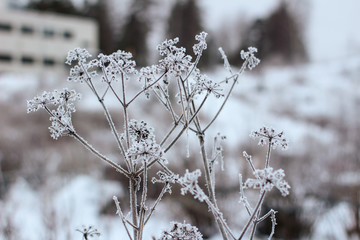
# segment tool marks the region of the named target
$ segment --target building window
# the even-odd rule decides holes
[[[33,57],[28,56],[24,56],[21,58],[21,62],[24,64],[33,64],[34,62],[34,61]]]
[[[10,54],[6,54],[0,53],[0,62],[11,62],[12,60],[12,58]]]
[[[24,34],[32,34],[34,31],[35,30],[31,27],[27,26],[22,26],[21,28],[21,32]]]
[[[45,37],[53,37],[55,34],[54,30],[50,29],[44,29],[43,34]]]
[[[51,66],[55,65],[55,60],[51,58],[44,58],[43,60],[43,64],[46,66]]]
[[[63,33],[63,37],[66,39],[71,39],[73,36],[72,32],[68,31],[64,31]]]
[[[0,31],[11,31],[12,30],[12,26],[8,23],[1,23],[0,21]]]

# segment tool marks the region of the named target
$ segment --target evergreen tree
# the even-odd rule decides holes
[[[187,54],[193,55],[192,47],[196,41],[195,41],[194,37],[202,31],[204,30],[201,21],[201,13],[197,4],[197,0],[177,0],[172,9],[170,16],[168,28],[167,33],[167,38],[179,37],[180,40],[179,45],[185,47],[187,50]],[[208,49],[203,52],[202,60],[199,66],[204,67],[209,67],[209,65],[216,63],[216,59],[218,56],[216,52],[210,50],[216,49],[209,45],[215,44],[211,38],[207,40],[209,46]]]
[[[259,51],[259,56],[263,61],[275,57],[279,57],[285,62],[303,61],[306,60],[306,50],[301,35],[301,30],[294,17],[289,10],[287,4],[283,1],[275,11],[268,17],[264,19],[256,19],[247,31],[248,33],[242,45],[241,49],[245,49],[249,46],[257,47]],[[238,59],[238,50],[235,57],[233,59]]]
[[[114,44],[114,33],[113,28],[111,22],[109,18],[109,10],[108,1],[106,0],[102,0],[94,4],[90,4],[87,2],[85,2],[85,6],[83,15],[87,17],[93,18],[97,21],[99,29],[99,33],[98,37],[99,43],[99,51],[105,54],[110,54],[116,50]]]
[[[135,0],[130,10],[131,12],[125,25],[119,40],[117,41],[116,48],[127,51],[132,53],[134,58],[136,59],[137,65],[142,66],[147,65],[148,53],[148,47],[146,43],[146,38],[147,40],[150,24],[150,20],[147,11],[151,3],[151,0]]]
[[[197,5],[195,0],[178,0],[174,5],[171,12],[169,21],[168,30],[168,38],[180,37],[180,41],[179,44],[187,49],[187,51],[191,51],[192,47],[195,42],[194,37],[202,31],[203,29],[201,25],[200,13]],[[188,52],[188,54],[192,54],[192,52]]]

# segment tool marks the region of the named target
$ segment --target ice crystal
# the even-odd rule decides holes
[[[240,54],[242,59],[248,61],[247,67],[251,70],[255,67],[260,63],[260,61],[259,59],[255,57],[256,56],[253,54],[257,52],[257,48],[253,47],[249,47],[248,50],[248,51],[241,50],[241,52]]]
[[[188,192],[193,195],[195,199],[197,199],[202,202],[203,201],[207,198],[206,194],[203,191],[199,186],[198,183],[198,179],[201,175],[201,171],[198,169],[190,173],[187,168],[185,174],[185,175],[179,179],[179,182],[182,186],[181,190],[181,194],[184,195]]]
[[[263,146],[268,142],[270,143],[272,148],[275,149],[276,149],[277,146],[279,146],[284,150],[286,150],[288,147],[288,142],[286,138],[285,137],[283,132],[276,133],[274,129],[272,128],[267,127],[263,127],[258,131],[254,131],[249,135],[253,138],[259,138],[259,145]]]
[[[91,57],[91,55],[86,49],[76,48],[73,50],[69,51],[67,57],[66,56],[66,61],[65,63],[69,65],[74,61],[78,61],[80,63],[85,63],[87,58]]]
[[[204,32],[201,32],[201,33],[195,36],[195,39],[200,42],[198,43],[193,46],[193,50],[195,55],[201,55],[203,51],[207,49],[206,36],[207,38],[208,33]]]
[[[215,163],[219,163],[220,161],[221,166],[221,170],[224,171],[223,150],[222,143],[226,138],[226,136],[224,136],[219,133],[217,133],[217,134],[214,138],[214,143],[212,155],[212,159],[210,162],[210,172],[213,172],[213,168]]]
[[[269,192],[274,186],[281,192],[282,196],[287,196],[289,193],[290,185],[284,180],[285,174],[283,170],[281,169],[274,171],[272,167],[270,167],[263,169],[259,170],[255,170],[254,174],[256,178],[257,179],[247,179],[244,185],[246,188],[250,188],[259,189],[262,191]]]
[[[170,230],[168,230],[164,231],[159,239],[160,240],[202,240],[203,238],[197,227],[191,225],[184,222],[184,223],[175,222],[171,222],[171,226]]]

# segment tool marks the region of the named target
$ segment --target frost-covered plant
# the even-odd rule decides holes
[[[179,38],[166,40],[157,46],[161,58],[157,64],[137,69],[131,53],[119,51],[109,55],[99,54],[97,58],[90,60],[91,56],[86,49],[77,48],[69,52],[66,61],[69,65],[73,64],[68,78],[70,82],[85,84],[95,96],[103,110],[121,157],[113,160],[101,153],[78,133],[72,121],[72,115],[75,111],[75,103],[81,96],[73,90],[64,89],[60,91],[46,92],[27,102],[28,113],[43,109],[50,115],[51,126],[49,128],[52,138],[57,139],[62,136],[69,136],[75,138],[86,148],[117,171],[127,177],[129,182],[130,214],[124,214],[119,201],[115,195],[113,199],[129,239],[134,240],[143,239],[143,229],[166,193],[172,193],[172,184],[180,184],[182,195],[190,194],[196,199],[207,204],[216,222],[223,239],[242,239],[251,227],[250,239],[253,239],[257,224],[269,216],[273,227],[268,239],[272,237],[276,225],[275,210],[270,210],[265,216],[260,216],[261,208],[266,194],[275,187],[285,196],[289,193],[290,186],[284,179],[285,174],[282,169],[274,170],[270,165],[270,151],[278,146],[286,149],[287,143],[282,132],[277,134],[273,129],[264,127],[252,133],[252,137],[260,138],[259,145],[268,145],[264,169],[255,169],[251,156],[244,152],[244,156],[251,167],[254,177],[243,182],[240,174],[240,200],[249,214],[249,218],[238,238],[231,230],[217,204],[214,167],[219,163],[223,170],[223,149],[221,144],[225,137],[218,133],[215,137],[211,154],[206,148],[205,136],[227,102],[240,76],[245,70],[254,68],[260,61],[255,55],[258,49],[251,47],[240,54],[244,62],[239,70],[233,70],[224,51],[220,48],[220,53],[224,61],[224,66],[230,75],[218,80],[211,79],[200,71],[197,66],[204,51],[207,47],[206,39],[207,33],[203,32],[194,37],[197,41],[193,47],[195,59],[188,55],[185,48],[177,46]],[[203,170],[198,169],[191,172],[186,169],[184,175],[175,172],[167,167],[168,162],[173,160],[165,156],[183,136],[187,137],[192,133],[198,138],[200,153],[199,158],[203,165]],[[149,98],[151,94],[158,100],[172,120],[172,126],[159,142],[153,128],[145,120],[129,119],[137,114],[133,111],[136,100],[141,96]],[[170,229],[163,232],[159,239],[203,239],[197,228],[185,223],[172,223]],[[215,96],[221,103],[215,115],[206,122],[200,121],[199,115],[210,96]],[[116,125],[105,102],[109,95],[115,96],[122,111],[123,119],[122,125]],[[151,183],[164,185],[153,205],[149,206],[147,193]],[[245,189],[259,190],[259,200],[255,206],[251,206],[245,195]],[[135,79],[143,86],[134,94],[129,93],[127,83]],[[92,227],[80,230],[84,238],[99,234]],[[160,168],[155,176],[150,176],[148,169],[154,166]],[[206,185],[205,191],[199,184],[199,180],[203,175]],[[167,90],[171,84],[176,90],[172,97],[173,91]]]
[[[185,223],[172,222],[171,225],[172,225],[170,229],[163,232],[161,238],[160,236],[159,240],[202,240],[202,234],[198,231],[197,227]]]
[[[82,239],[85,240],[90,240],[90,238],[92,238],[96,236],[100,236],[101,235],[99,231],[95,228],[93,226],[85,227],[87,226],[82,226],[82,228],[78,229],[75,230],[79,232],[82,234]]]

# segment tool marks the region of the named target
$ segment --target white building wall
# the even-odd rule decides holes
[[[68,51],[76,47],[86,48],[94,54],[98,51],[98,30],[96,22],[91,19],[76,17],[70,17],[66,15],[43,13],[32,11],[25,11],[5,9],[0,9],[0,72],[22,72],[27,71],[35,72],[51,70],[58,68],[63,68],[66,56]]]

